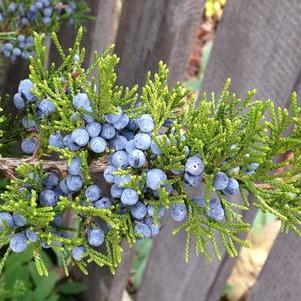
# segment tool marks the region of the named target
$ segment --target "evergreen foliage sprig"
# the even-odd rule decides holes
[[[71,265],[76,265],[86,274],[88,270],[87,265],[92,262],[100,266],[108,266],[113,273],[121,260],[122,250],[121,243],[124,237],[131,246],[138,239],[157,235],[162,225],[162,217],[167,211],[176,222],[173,234],[184,231],[186,235],[185,259],[189,260],[190,248],[211,258],[213,252],[220,259],[222,248],[231,256],[237,256],[239,246],[249,246],[248,242],[242,239],[240,234],[249,230],[250,225],[245,221],[243,212],[254,206],[273,214],[281,221],[285,231],[292,230],[300,236],[300,152],[301,134],[299,117],[301,109],[294,92],[291,102],[291,114],[287,109],[277,108],[272,101],[255,100],[255,91],[250,91],[243,100],[229,92],[230,80],[226,81],[223,91],[217,98],[213,93],[209,99],[204,93],[199,104],[195,107],[196,100],[180,82],[171,89],[167,84],[168,70],[165,64],[160,62],[157,74],[149,74],[139,96],[137,86],[131,89],[118,86],[115,67],[119,60],[111,48],[102,54],[96,54],[93,63],[86,69],[82,66],[85,59],[85,51],[80,45],[83,33],[81,28],[73,46],[65,54],[55,33],[51,35],[63,62],[59,65],[51,64],[49,70],[44,65],[46,54],[43,35],[35,34],[35,48],[36,56],[31,58],[30,77],[20,83],[18,97],[14,97],[15,104],[22,112],[27,138],[22,141],[22,149],[36,159],[48,160],[50,155],[58,156],[67,162],[68,170],[45,170],[43,163],[22,165],[16,171],[17,175],[0,198],[0,221],[2,246],[9,244],[8,251],[21,252],[14,243],[15,235],[21,235],[24,240],[18,241],[24,249],[30,243],[34,248],[33,254],[38,272],[46,276],[47,270],[40,255],[40,249],[50,247],[62,255],[66,273]],[[94,163],[107,165],[103,175],[93,173],[92,167]],[[37,236],[34,241],[26,234],[29,229]],[[23,224],[12,214],[17,214],[23,218]],[[60,216],[64,221],[58,223]],[[101,251],[94,246],[101,246]]]

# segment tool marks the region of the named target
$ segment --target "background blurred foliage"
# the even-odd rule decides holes
[[[202,83],[206,68],[208,64],[209,59],[211,52],[213,44],[213,43],[211,40],[206,47],[204,49],[201,60],[201,67],[202,65],[201,71],[198,78],[190,80],[187,82],[186,83],[186,87],[196,93],[199,93],[200,89],[201,89]]]
[[[60,269],[58,269],[50,256],[45,252],[41,250],[41,254],[43,260],[50,272],[48,277],[43,277],[39,275],[35,267],[35,265],[32,259],[32,251],[29,247],[27,250],[19,254],[13,253],[8,257],[6,266],[3,272],[3,274],[0,280],[0,301],[12,301],[16,300],[21,301],[71,301],[76,300],[76,295],[81,293],[86,290],[86,286],[82,283],[75,282],[70,279],[67,280],[61,277]]]
[[[218,19],[221,15],[224,7],[226,3],[226,0],[207,0],[205,4],[205,17],[210,18],[217,17]]]
[[[140,287],[142,278],[145,270],[149,255],[150,252],[153,245],[153,240],[151,239],[147,239],[140,241],[136,246],[135,255],[130,273],[131,280],[133,285],[134,289],[138,289]]]

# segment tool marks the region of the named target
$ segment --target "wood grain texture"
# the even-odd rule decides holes
[[[216,36],[211,58],[205,76],[203,90],[207,92],[220,92],[224,81],[228,77],[232,77],[232,89],[242,98],[249,89],[257,88],[259,98],[266,99],[271,98],[280,106],[288,106],[290,95],[294,90],[301,93],[301,53],[294,50],[301,47],[301,21],[299,17],[301,10],[300,1],[274,1],[268,0],[262,1],[252,0],[250,1],[229,1],[225,10],[222,22]],[[210,287],[206,301],[215,301],[219,299],[226,280],[231,272],[234,261],[225,256],[217,272],[215,280]],[[265,297],[263,292],[260,298],[255,298],[251,300],[274,300]],[[288,14],[292,18],[287,18]]]
[[[301,7],[298,1],[279,1],[266,0],[262,1],[256,0],[245,1],[241,0],[228,0],[223,18],[215,38],[215,42],[203,84],[203,89],[208,92],[214,91],[219,93],[228,77],[232,77],[232,89],[240,96],[244,96],[249,89],[257,88],[259,98],[272,98],[280,105],[286,105],[292,90],[300,90],[300,81],[301,52],[294,49],[300,49],[301,37],[301,20],[299,16]],[[203,257],[193,258],[187,265],[182,260],[184,247],[183,236],[171,237],[168,225],[160,235],[159,239],[155,240],[154,245],[145,274],[143,278],[141,290],[139,294],[139,301],[155,300],[160,301],[170,300],[179,301],[215,301],[219,300],[226,281],[236,260],[230,259],[225,254],[221,262],[208,262]],[[245,219],[251,221],[256,211],[252,210],[246,214]],[[291,19],[287,16],[296,16]],[[255,300],[267,300],[263,298]]]
[[[89,269],[89,276],[82,279],[89,286],[89,290],[82,296],[81,300],[88,301],[120,301],[127,284],[128,274],[132,263],[132,259],[134,252],[124,242],[124,251],[122,263],[117,270],[115,275],[112,275],[107,268],[100,268],[92,264]],[[101,52],[113,42],[115,38],[113,27],[116,21],[116,12],[115,8],[116,4],[116,0],[88,0],[92,9],[92,14],[95,19],[88,22],[86,32],[83,43],[86,49],[86,53],[87,57],[86,64],[88,64],[92,61],[95,50]],[[107,183],[98,176],[95,179],[96,184],[97,183],[107,192],[109,191],[109,187]]]
[[[216,36],[211,58],[205,76],[203,90],[209,92],[213,91],[217,93],[221,90],[223,83],[228,76],[232,78],[232,89],[237,92],[239,96],[243,96],[247,90],[256,88],[260,98],[271,98],[280,105],[287,101],[298,77],[301,65],[301,52],[296,50],[301,48],[301,21],[299,17],[301,12],[301,6],[298,0],[283,1],[279,0],[251,0],[247,1],[239,0],[230,0],[227,4],[223,17]]]
[[[83,44],[86,45],[86,54],[89,59],[86,64],[88,64],[92,61],[94,52],[97,51],[101,53],[109,46],[114,43],[115,39],[116,30],[115,26],[117,22],[117,8],[116,6],[117,0],[88,0],[87,2],[91,9],[91,16],[93,20],[86,22],[86,33],[84,37]]]
[[[222,259],[218,265],[212,268],[211,273],[215,274],[213,281],[210,283],[208,283],[207,292],[206,298],[200,301],[216,301],[220,300],[222,294],[226,284],[226,282],[229,277],[234,265],[237,261],[237,257],[233,258],[229,257],[226,253],[224,253]],[[243,212],[244,220],[252,224],[254,218],[257,212],[256,208],[251,207],[249,211]],[[246,239],[246,233],[242,233],[238,236],[242,239]],[[203,264],[202,261],[199,265],[200,269]]]
[[[281,233],[277,238],[267,260],[247,301],[257,301],[261,300],[268,301],[295,301],[300,300],[301,292],[301,263],[301,238],[293,233],[285,234]]]
[[[215,276],[214,272],[210,272],[220,263],[215,259],[211,262],[204,260],[200,266],[200,258],[192,254],[188,265],[184,260],[185,238],[185,233],[183,232],[174,237],[171,233],[176,224],[170,218],[166,218],[163,222],[164,227],[156,238],[151,253],[138,295],[138,301],[149,301],[153,300],[160,301],[165,301],[170,300],[177,301],[204,300],[207,294],[207,290],[202,288],[213,281]],[[197,279],[195,276],[196,269],[200,271]]]
[[[141,83],[145,77],[148,70],[156,70],[158,62],[162,59],[166,61],[170,68],[171,80],[171,84],[178,80],[183,79],[187,61],[195,30],[200,19],[201,15],[203,1],[149,1],[129,1],[125,0],[116,45],[116,52],[121,58],[121,62],[118,69],[119,83],[124,85],[133,84],[129,81],[134,74],[133,81]],[[90,276],[84,281],[89,284],[89,293],[83,296],[84,300],[108,300],[117,301],[121,299],[122,292],[125,287],[133,252],[129,250],[125,253],[125,257],[122,265],[114,278],[110,275],[106,269],[98,269],[92,266],[90,272]],[[88,31],[89,36],[86,39],[86,46],[93,48],[91,41],[97,41],[97,43],[101,43],[96,29]],[[128,21],[130,27],[124,27]],[[137,20],[144,24],[136,24]],[[87,53],[93,53],[88,49],[87,49]],[[134,48],[138,52],[133,52]],[[124,51],[119,52],[120,48]]]
[[[131,86],[137,83],[140,85],[144,82],[146,75],[146,70],[157,71],[158,61],[162,60],[166,62],[170,70],[170,75],[169,82],[172,86],[177,80],[183,80],[187,63],[195,32],[200,21],[203,8],[204,0],[147,0],[143,1],[139,0],[124,0],[123,7],[119,28],[116,39],[116,53],[120,56],[121,60],[117,69],[119,77],[119,81],[126,85]]]
[[[100,268],[95,265],[89,265],[89,274],[87,277],[78,271],[74,271],[75,278],[80,281],[84,282],[88,286],[88,290],[81,295],[79,299],[82,301],[118,301],[122,300],[122,296],[125,289],[127,285],[128,273],[131,267],[132,257],[134,254],[133,250],[128,247],[125,242],[123,246],[124,248],[123,259],[121,264],[118,268],[115,275],[111,274],[108,268]]]
[[[123,7],[116,40],[116,52],[121,59],[117,69],[120,84],[132,86],[137,83],[140,84],[144,82],[148,70],[156,71],[159,60],[164,60],[170,69],[170,84],[172,85],[177,81],[183,79],[194,34],[201,17],[203,0],[167,1],[166,0],[154,1],[124,0]],[[152,291],[149,300],[156,300]]]

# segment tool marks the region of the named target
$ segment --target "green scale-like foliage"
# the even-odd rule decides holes
[[[48,146],[48,137],[55,132],[69,133],[85,125],[81,116],[88,113],[98,122],[104,122],[104,114],[116,112],[118,107],[125,107],[124,112],[133,119],[145,113],[151,115],[155,126],[152,137],[162,152],[154,158],[149,150],[145,152],[148,160],[142,168],[135,169],[130,167],[116,171],[114,175],[131,175],[131,180],[122,187],[136,190],[144,204],[155,206],[154,223],[159,224],[160,205],[167,209],[178,204],[185,204],[187,211],[186,219],[178,223],[172,234],[184,231],[186,235],[185,257],[188,261],[191,245],[197,254],[202,253],[210,259],[212,248],[219,259],[223,247],[231,257],[238,255],[238,246],[249,246],[248,242],[240,238],[240,233],[248,231],[250,226],[243,218],[243,212],[255,206],[263,211],[274,214],[282,223],[284,230],[293,230],[300,236],[300,159],[301,134],[299,117],[300,111],[296,94],[292,95],[290,114],[287,109],[276,108],[272,101],[255,100],[255,91],[250,91],[243,100],[229,92],[230,80],[227,81],[220,96],[211,95],[210,100],[205,93],[196,107],[196,99],[179,82],[172,90],[167,86],[168,70],[165,64],[160,62],[157,74],[149,74],[139,96],[137,85],[131,89],[118,86],[115,67],[119,60],[111,47],[101,55],[96,52],[94,60],[86,70],[82,67],[85,57],[85,50],[79,46],[84,32],[80,29],[73,47],[65,53],[61,47],[56,34],[51,35],[62,61],[60,65],[51,64],[49,69],[45,68],[46,52],[43,35],[35,35],[35,50],[37,55],[31,59],[30,78],[34,84],[33,94],[39,99],[48,99],[54,103],[56,112],[43,119],[37,119],[35,103],[27,104],[25,111],[28,117],[34,118],[38,124],[38,131],[26,132],[39,138],[39,148],[34,157],[47,160],[51,154],[59,154],[60,158],[70,163],[75,153],[81,159],[84,188],[72,197],[61,196],[56,206],[44,207],[39,205],[38,198],[46,174],[42,161],[37,165],[28,163],[18,168],[16,177],[1,196],[0,211],[21,213],[26,219],[28,224],[38,235],[38,242],[33,243],[33,254],[39,273],[44,275],[48,273],[40,255],[42,242],[50,246],[61,255],[67,273],[69,265],[76,265],[87,274],[87,264],[93,262],[100,266],[107,265],[113,273],[121,260],[122,252],[121,242],[125,238],[131,246],[140,237],[135,232],[135,221],[128,210],[122,213],[119,202],[115,200],[109,209],[98,209],[89,205],[84,190],[95,178],[100,179],[100,175],[93,175],[92,164],[106,163],[109,155],[115,151],[109,146],[103,154],[95,155],[86,149],[72,152],[67,148],[60,149]],[[202,176],[202,185],[194,192],[187,188],[183,173],[187,159],[187,148],[190,156],[199,155],[205,166]],[[219,172],[223,172],[239,182],[240,195],[228,196],[214,188],[214,177]],[[167,179],[159,189],[157,197],[145,189],[147,169],[160,168],[167,174]],[[105,242],[101,251],[90,246],[86,240],[86,229],[100,221],[105,230]],[[72,101],[75,95],[84,91],[88,95],[93,111],[89,112],[74,109]],[[208,214],[211,198],[219,199],[226,217],[221,221],[216,220]],[[55,216],[62,214],[66,216],[70,212],[74,217],[74,221],[66,226],[59,226],[54,223]],[[70,255],[73,248],[80,245],[86,250],[82,261],[74,261]],[[21,229],[5,227],[1,234],[2,246],[8,245],[11,234]],[[203,196],[205,204],[201,206],[193,199],[196,193]],[[258,163],[259,167],[251,173],[249,169],[251,163]],[[172,121],[172,126],[164,126],[167,120]],[[61,176],[65,176],[65,170],[57,170]],[[28,199],[28,184],[31,188],[31,195]],[[72,235],[57,235],[65,231]],[[173,189],[173,193],[168,192],[167,185]],[[135,105],[139,99],[142,105]]]
[[[80,29],[76,40],[74,46],[67,55],[63,51],[59,43],[56,34],[51,35],[58,49],[63,63],[58,67],[52,64],[49,70],[45,69],[46,48],[43,43],[45,37],[36,35],[36,49],[39,49],[36,57],[32,59],[30,68],[31,72],[30,78],[36,83],[35,94],[40,99],[48,98],[56,105],[56,112],[52,115],[49,123],[41,125],[42,131],[46,133],[40,136],[49,136],[50,132],[72,130],[82,125],[82,119],[77,117],[82,113],[89,113],[83,110],[75,112],[72,104],[72,100],[75,95],[81,91],[85,91],[89,97],[94,112],[89,114],[97,120],[103,121],[105,113],[114,113],[116,107],[127,105],[128,109],[124,112],[130,113],[133,111],[132,106],[137,100],[137,85],[131,89],[121,87],[116,84],[117,77],[114,69],[119,60],[115,54],[112,54],[112,48],[107,50],[101,55],[96,53],[93,61],[90,67],[86,70],[81,67],[84,59],[85,53],[84,49],[80,50],[80,42],[82,38],[83,30]],[[89,78],[93,70],[97,72],[97,78]],[[75,55],[80,55],[80,60],[74,61]],[[68,88],[68,94],[64,93]],[[73,112],[73,118],[69,118]]]
[[[0,205],[1,211],[10,212],[17,212],[23,215],[26,219],[28,225],[32,225],[31,230],[38,234],[39,239],[39,243],[32,243],[35,247],[33,253],[39,274],[47,275],[48,273],[44,266],[42,259],[39,255],[42,241],[56,251],[68,255],[76,245],[83,245],[86,247],[85,258],[81,263],[76,262],[82,271],[86,273],[85,265],[89,262],[94,262],[100,266],[106,265],[110,267],[113,272],[121,259],[119,248],[115,243],[120,243],[121,239],[119,232],[116,236],[116,229],[122,226],[123,222],[119,220],[117,216],[112,215],[111,211],[106,209],[98,209],[90,207],[86,207],[79,202],[81,195],[72,201],[66,198],[62,198],[55,207],[39,207],[37,197],[41,190],[42,182],[46,175],[42,168],[42,165],[35,165],[25,164],[17,169],[18,179],[12,180],[6,191],[2,194],[2,198],[7,201]],[[113,229],[108,231],[107,236],[107,255],[97,252],[91,247],[84,242],[85,232],[84,227],[75,228],[73,227],[65,227],[55,224],[54,217],[63,212],[67,214],[71,210],[77,213],[76,225],[81,223],[81,216],[85,216],[84,223],[93,224],[93,219],[97,218],[101,219],[109,225]],[[5,245],[9,240],[7,227],[1,234],[1,246]],[[30,193],[25,187],[30,185],[31,188]],[[63,231],[66,235],[64,236],[60,235]],[[30,199],[27,195],[31,195]]]

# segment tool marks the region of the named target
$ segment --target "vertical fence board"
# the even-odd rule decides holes
[[[116,40],[116,53],[121,58],[117,71],[120,84],[131,86],[137,83],[140,85],[144,82],[148,70],[154,71],[157,70],[158,63],[161,59],[166,62],[170,70],[170,78],[169,83],[172,85],[177,81],[184,78],[185,70],[196,29],[201,17],[203,6],[203,0],[198,0],[172,1],[168,0],[152,1],[126,0],[123,4],[123,8]],[[151,292],[150,299],[155,300],[154,292]]]
[[[177,301],[204,300],[206,296],[207,291],[203,289],[207,282],[213,281],[215,272],[211,272],[218,263],[216,259],[210,262],[203,259],[200,265],[200,258],[196,257],[192,254],[188,264],[184,262],[185,239],[185,233],[181,232],[175,238],[171,233],[176,224],[169,219],[165,219],[161,232],[155,240],[147,266],[138,295],[138,301],[149,301],[153,300],[160,301],[170,300]],[[201,270],[198,277],[194,277],[196,268]]]
[[[127,79],[135,75],[134,81],[142,82],[145,77],[148,70],[156,70],[158,62],[162,59],[168,62],[171,72],[170,72],[173,82],[183,78],[190,48],[192,44],[194,33],[201,16],[202,6],[203,1],[184,1],[183,3],[165,0],[158,2],[147,1],[144,3],[137,1],[125,1],[120,22],[119,29],[116,40],[116,52],[121,57],[121,62],[118,68],[119,83],[123,85],[129,85],[133,83]],[[93,268],[91,278],[87,280],[92,290],[85,296],[85,300],[98,297],[98,300],[108,300],[117,301],[121,299],[121,294],[126,285],[126,280],[130,269],[133,250],[126,249],[124,260],[115,277],[109,275],[107,269],[99,270]],[[144,57],[149,55],[148,49],[152,50],[152,57],[145,63],[140,60],[135,60],[137,52],[133,55],[133,46],[140,50],[139,57]],[[145,40],[145,35],[149,28],[157,27],[152,34],[152,41]],[[144,29],[138,33],[135,22],[138,16],[142,17],[140,27]],[[177,21],[184,26],[187,31],[184,38],[182,28],[177,27]],[[173,37],[164,41],[162,35],[162,31]],[[187,13],[187,19],[179,16],[181,12]],[[143,48],[146,43],[151,48]],[[155,4],[156,11],[153,10],[152,4]],[[176,64],[181,68],[177,70],[175,65]],[[123,62],[132,62],[129,64],[123,64]],[[156,49],[159,44],[161,49]],[[185,47],[181,43],[186,43]],[[154,14],[158,17],[153,18]],[[126,26],[127,22],[131,23]],[[122,48],[122,52],[118,51]]]
[[[292,91],[298,88],[298,82],[301,66],[301,53],[294,50],[301,47],[301,21],[299,17],[301,10],[300,2],[294,1],[287,2],[267,0],[263,1],[254,0],[244,1],[229,1],[225,10],[223,18],[218,31],[209,64],[205,74],[203,89],[208,92],[212,91],[219,92],[226,78],[232,77],[232,88],[239,96],[243,96],[250,89],[256,88],[260,98],[271,98],[280,106],[286,106]],[[225,256],[218,270],[214,281],[210,287],[206,301],[214,301],[219,300],[223,288],[235,262],[236,261]],[[263,298],[258,298],[253,300],[270,300]],[[252,214],[247,218],[251,221]]]
[[[229,0],[227,4],[222,20],[217,33],[211,57],[205,75],[203,86],[204,91],[219,93],[228,77],[232,78],[232,89],[240,96],[244,96],[249,89],[257,88],[258,96],[262,98],[271,98],[281,105],[285,105],[296,82],[300,70],[301,60],[301,53],[294,50],[300,48],[301,34],[300,17],[297,21],[301,7],[297,0],[288,2],[267,0],[261,1],[257,0],[243,1]],[[192,258],[188,265],[183,263],[184,239],[181,235],[171,238],[167,228],[155,242],[143,280],[141,290],[139,294],[140,300],[146,301],[151,300],[163,301],[167,300],[180,301],[198,300],[215,301],[219,300],[226,281],[236,260],[225,255],[220,263],[216,261],[209,263],[203,258]],[[245,214],[245,219],[252,222],[255,211],[253,210]],[[287,18],[293,15],[297,18]],[[262,298],[257,300],[267,300]]]
[[[207,293],[206,294],[206,298],[204,298],[204,301],[219,301],[221,297],[226,284],[226,282],[229,277],[235,263],[236,263],[237,259],[236,257],[234,258],[229,257],[228,255],[224,253],[222,259],[218,265],[218,266],[212,268],[211,273],[214,273],[213,281],[209,284]],[[257,211],[253,207],[248,211],[243,213],[244,219],[247,223],[248,221],[251,225]],[[242,239],[246,239],[247,233],[240,233],[239,236]],[[201,298],[200,301],[203,301]]]
[[[132,261],[133,252],[125,243],[122,263],[117,270],[115,275],[112,275],[107,268],[100,268],[96,266],[91,266],[89,272],[89,276],[81,279],[89,286],[89,290],[83,295],[82,300],[116,301],[121,300],[123,292],[127,284],[128,274]],[[86,25],[86,32],[83,43],[85,44],[87,59],[86,64],[91,63],[95,51],[102,52],[111,44],[115,41],[115,35],[114,26],[117,22],[116,7],[117,0],[89,0],[89,3],[94,20],[89,21]],[[108,186],[102,179],[101,187]]]
[[[268,258],[258,278],[256,283],[251,292],[250,297],[246,300],[251,301],[257,301],[261,300],[268,301],[295,301],[300,300],[301,292],[301,272],[300,274],[301,266],[301,239],[294,233],[285,234],[281,233],[276,240]]]
[[[204,86],[205,91],[212,91],[219,92],[227,76],[233,78],[232,89],[243,94],[248,90],[256,88],[260,98],[270,98],[278,102],[280,105],[287,101],[297,78],[301,64],[301,52],[295,50],[300,48],[301,44],[300,35],[301,37],[300,15],[301,9],[300,2],[296,0],[285,1],[277,0],[264,0],[236,1],[230,0],[226,6],[223,18],[218,31],[213,49],[212,55],[205,75]]]
[[[77,273],[75,274],[77,279],[87,284],[88,290],[81,296],[80,300],[85,301],[118,301],[122,300],[122,296],[125,289],[127,285],[128,274],[131,267],[133,254],[133,251],[124,241],[123,246],[123,258],[121,264],[114,275],[110,272],[108,268],[101,268],[95,265],[89,265],[89,275],[87,276]]]
[[[117,0],[110,0],[112,1],[104,0],[87,0],[88,3],[91,9],[91,15],[94,19],[86,23],[86,33],[84,39],[84,44],[87,50],[86,53],[87,57],[90,57],[90,62],[93,58],[94,51],[101,53],[109,46],[114,43],[116,30],[115,25],[117,23],[116,16],[116,6]]]
[[[149,0],[142,1],[138,0],[125,0],[123,6],[123,11],[121,18],[116,40],[116,53],[122,58],[118,67],[119,79],[121,83],[131,86],[137,83],[140,85],[144,82],[147,70],[155,71],[160,60],[165,61],[170,69],[170,76],[169,81],[172,86],[177,81],[183,79],[196,28],[200,21],[203,8],[203,0],[159,0],[155,1]]]
[[[301,6],[295,1],[285,3],[278,1],[252,1],[244,2],[239,0],[236,4],[229,2],[219,31],[217,35],[212,55],[205,77],[204,90],[220,91],[224,79],[229,76],[233,78],[232,89],[241,96],[249,89],[257,88],[259,98],[273,98],[278,105],[285,106],[288,100],[299,74],[301,54],[294,51],[294,45],[300,45],[300,22],[295,18],[287,22],[281,22],[288,15],[293,15]],[[218,300],[227,278],[232,268],[234,261],[225,256],[209,291],[207,301]],[[219,81],[211,80],[214,75]]]
[[[160,59],[164,60],[167,64],[170,70],[169,84],[172,86],[177,80],[183,80],[194,36],[202,14],[204,1],[159,1],[155,2],[151,1],[129,1],[125,8],[128,13],[136,15],[136,19],[127,20],[126,16],[121,16],[120,30],[117,36],[123,41],[120,47],[116,41],[116,51],[121,57],[121,62],[118,71],[120,77],[122,81],[126,81],[130,86],[135,83],[142,84],[146,75],[145,70],[155,70]],[[150,259],[138,293],[138,300],[148,301],[153,300],[186,300],[178,297],[181,286],[194,279],[189,279],[189,272],[186,268],[183,257],[184,244],[177,244],[176,248],[169,248],[169,246],[175,247],[170,234],[174,224],[171,220],[167,218],[164,223],[164,228],[155,240],[157,243],[150,253]],[[169,264],[169,260],[174,260],[170,257],[176,257],[180,260],[174,265],[172,270],[163,268]],[[143,10],[143,14],[138,14],[135,10],[138,6]],[[182,279],[180,286],[175,275],[177,275]]]

